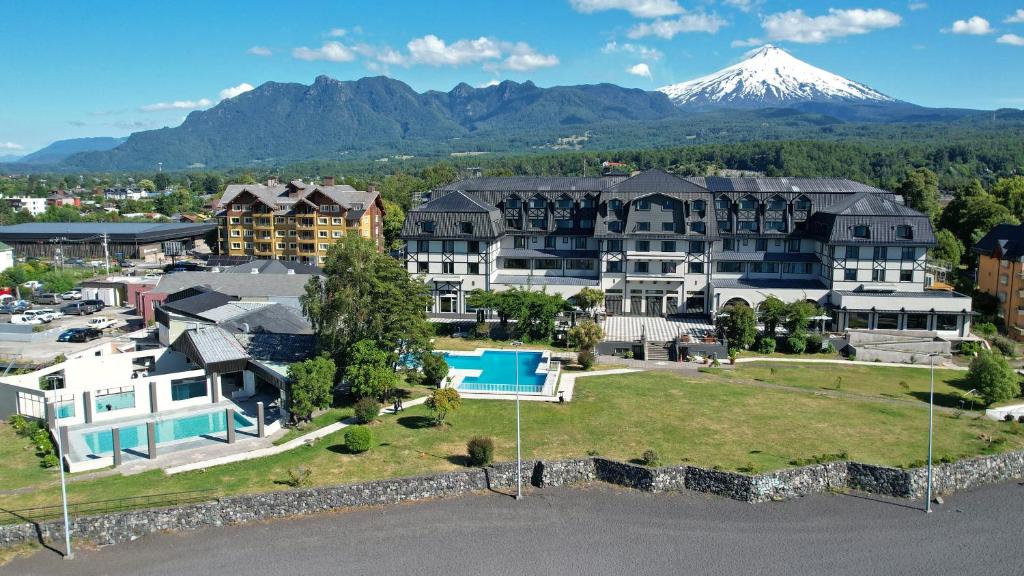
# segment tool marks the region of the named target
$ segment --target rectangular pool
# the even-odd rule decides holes
[[[156,444],[186,439],[226,431],[226,415],[224,410],[155,422]],[[121,449],[145,448],[148,446],[147,429],[146,423],[123,427],[119,431]],[[104,455],[112,453],[113,445],[110,430],[83,433],[82,437],[90,452],[95,455]],[[236,429],[252,426],[252,422],[236,412],[233,417]]]
[[[516,389],[516,351],[486,350],[480,355],[472,355],[445,353],[444,357],[450,368],[458,369],[481,370],[480,376],[468,376],[463,379],[460,390],[488,392],[515,393]],[[547,376],[547,371],[537,372],[544,358],[544,353],[533,351],[519,351],[518,356],[518,371],[519,391],[526,393],[541,393]]]

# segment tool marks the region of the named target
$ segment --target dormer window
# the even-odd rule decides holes
[[[581,203],[581,207],[585,209],[589,209],[594,208],[594,201],[593,197],[587,196],[582,199]]]
[[[721,210],[729,210],[731,207],[731,203],[730,199],[726,196],[722,196],[716,200],[716,209]]]
[[[521,202],[520,198],[514,196],[509,198],[505,202],[505,207],[511,209],[517,209],[521,207]]]
[[[778,196],[774,196],[769,200],[768,205],[768,210],[785,210],[786,206],[786,203],[784,199]]]
[[[643,198],[641,199],[637,199],[635,203],[635,209],[639,211],[645,211],[650,209],[650,198]]]
[[[571,209],[573,206],[573,200],[567,197],[562,197],[557,200],[556,205],[557,209]]]
[[[863,225],[858,225],[853,227],[853,237],[861,239],[867,239],[871,238],[869,226]]]
[[[473,223],[464,221],[459,223],[460,233],[462,234],[469,235],[473,234]]]
[[[896,238],[908,240],[913,239],[913,230],[911,226],[905,225],[898,225],[896,228]]]
[[[674,201],[671,199],[666,199],[662,205],[662,210],[666,211],[670,211],[674,210]]]
[[[741,210],[755,210],[757,207],[757,201],[753,197],[747,196],[740,200],[739,206]]]
[[[801,196],[795,201],[794,205],[795,209],[803,211],[811,209],[811,203],[809,199],[805,196]]]
[[[613,210],[617,210],[621,209],[622,205],[622,201],[617,199],[613,199],[608,202],[608,205],[609,209]]]
[[[541,209],[545,208],[546,204],[546,200],[541,197],[535,197],[530,200],[530,208],[537,209]]]
[[[702,200],[694,200],[691,204],[691,208],[693,212],[697,212],[700,213],[705,212],[706,208],[706,203]]]
[[[420,225],[421,232],[425,234],[433,234],[435,229],[435,225],[434,221],[422,221]]]

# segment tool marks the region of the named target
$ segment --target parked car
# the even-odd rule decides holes
[[[21,314],[30,308],[22,304],[18,304],[15,302],[13,302],[0,307],[0,314]]]
[[[59,296],[64,300],[80,300],[82,297],[80,289],[74,289],[63,293]]]
[[[150,280],[158,280],[162,278],[162,274],[160,274],[152,272],[147,272],[143,277],[143,279]]]
[[[103,300],[95,299],[89,299],[87,300],[83,300],[80,302],[84,303],[89,304],[95,307],[97,311],[103,310],[106,306]]]
[[[43,285],[40,281],[35,280],[31,280],[24,283],[23,286],[30,289],[34,291],[41,289]]]
[[[108,328],[112,327],[116,325],[117,321],[111,318],[105,317],[99,317],[88,320],[87,327],[96,329],[101,331]]]
[[[12,315],[10,319],[10,324],[31,324],[36,325],[48,322],[53,319],[48,316],[39,313],[35,310],[28,310],[20,314]]]
[[[33,302],[37,304],[55,305],[61,303],[62,299],[60,295],[55,293],[42,293],[36,294],[33,298]]]
[[[82,328],[72,328],[65,331],[60,334],[57,339],[58,342],[87,342],[102,337],[102,331],[93,328],[86,327]]]
[[[50,322],[60,318],[64,316],[63,312],[55,309],[49,308],[45,308],[43,309],[36,309],[35,312],[46,319],[43,321]]]
[[[85,261],[81,258],[74,257],[66,260],[65,263],[67,265],[79,267],[85,266]]]
[[[66,315],[87,315],[95,313],[97,309],[94,305],[83,302],[72,302],[61,307],[61,312]]]

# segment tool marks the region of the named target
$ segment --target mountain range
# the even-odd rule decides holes
[[[765,46],[749,53],[743,61],[701,78],[651,91],[624,88],[611,84],[545,87],[510,81],[479,88],[462,83],[449,91],[417,92],[403,82],[382,76],[343,82],[321,75],[311,84],[268,82],[206,110],[191,112],[180,126],[134,133],[121,143],[96,138],[95,148],[79,141],[63,141],[47,147],[61,152],[78,145],[78,149],[62,158],[37,152],[25,158],[50,157],[67,169],[98,170],[151,170],[160,162],[167,170],[192,167],[271,166],[308,159],[359,159],[406,155],[432,156],[481,152],[524,152],[567,140],[581,147],[635,147],[689,143],[704,133],[714,132],[718,140],[764,138],[766,127],[779,127],[773,137],[848,123],[951,122],[979,113],[972,110],[927,108],[904,102],[861,84],[803,62],[777,47]]]

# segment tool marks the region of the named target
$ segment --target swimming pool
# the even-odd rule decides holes
[[[224,410],[155,422],[155,434],[157,444],[197,437],[226,430],[226,419]],[[147,429],[146,423],[123,427],[118,431],[122,450],[148,446]],[[112,436],[109,429],[99,431],[83,433],[82,437],[91,454],[100,455],[113,453]],[[252,422],[236,412],[234,417],[235,429],[253,426]]]
[[[461,390],[487,392],[514,393],[516,389],[516,351],[485,350],[480,354],[447,353],[443,356],[451,369],[481,370],[480,376],[466,376],[457,388]],[[547,361],[543,352],[529,351],[519,351],[518,356],[518,371],[519,391],[525,393],[541,393],[547,377]],[[538,373],[543,361],[545,369]]]

